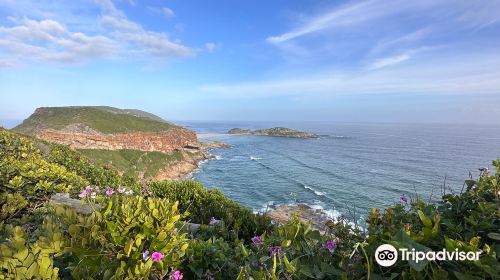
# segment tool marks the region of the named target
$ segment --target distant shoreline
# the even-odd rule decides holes
[[[230,136],[230,134],[218,133],[197,133],[197,138],[200,139],[205,139],[214,137],[229,136]]]

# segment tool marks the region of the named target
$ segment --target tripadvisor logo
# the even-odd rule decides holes
[[[393,265],[397,260],[398,256],[397,251],[394,246],[393,246],[389,244],[384,244],[379,246],[376,250],[375,255],[376,262],[381,266],[388,267]]]
[[[444,249],[440,251],[416,251],[415,249],[399,248],[399,255],[403,261],[408,261],[410,260],[416,263],[426,260],[431,261],[437,260],[444,261],[448,260],[449,261],[453,260],[458,261],[475,261],[479,260],[480,252],[466,252],[455,249],[455,251],[448,251]],[[393,246],[389,244],[383,244],[378,247],[375,252],[375,259],[377,263],[381,266],[387,267],[391,266],[395,264],[398,258],[398,250]]]

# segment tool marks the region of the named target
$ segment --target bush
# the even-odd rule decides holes
[[[0,130],[0,204],[1,208],[0,217],[3,222],[7,221],[26,212],[31,212],[42,205],[49,199],[52,194],[59,192],[68,192],[75,188],[80,188],[88,184],[88,181],[62,166],[48,161],[44,159],[41,152],[33,143],[24,137],[20,137],[13,133],[5,130]]]
[[[216,220],[222,220],[232,234],[233,239],[242,238],[247,239],[254,235],[256,232],[261,231],[268,227],[270,219],[261,215],[255,215],[248,209],[243,207],[227,197],[220,191],[216,189],[206,189],[199,183],[190,180],[178,182],[174,181],[158,181],[150,183],[148,186],[155,196],[179,202],[179,210],[188,214],[193,223],[208,224],[213,216]]]

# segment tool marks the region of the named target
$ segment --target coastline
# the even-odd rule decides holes
[[[206,139],[216,137],[226,136],[230,136],[233,134],[216,133],[198,133],[196,134],[198,139]]]
[[[186,179],[201,166],[202,163],[208,160],[215,159],[215,156],[211,155],[210,151],[214,149],[224,148],[228,148],[231,146],[223,142],[217,141],[210,142],[201,142],[199,147],[194,150],[185,150],[182,152],[183,156],[182,160],[174,163],[159,171],[157,175],[152,178],[155,180],[181,180]],[[214,137],[212,136],[206,136],[209,137]]]

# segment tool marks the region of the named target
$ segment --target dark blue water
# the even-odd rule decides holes
[[[441,195],[443,185],[456,192],[460,192],[464,180],[468,178],[469,172],[476,177],[480,166],[490,166],[492,160],[500,157],[500,126],[413,124],[345,124],[311,123],[188,123],[182,123],[201,133],[223,133],[232,127],[254,128],[265,128],[278,125],[294,128],[322,135],[319,139],[301,139],[255,136],[223,136],[210,139],[223,141],[232,145],[231,149],[219,149],[212,152],[218,158],[203,164],[192,177],[210,188],[217,187],[231,198],[255,210],[261,209],[268,204],[295,203],[300,202],[329,211],[333,215],[343,214],[348,215],[355,205],[358,215],[366,215],[367,210],[373,207],[384,208],[399,200],[401,193],[414,197],[418,194],[423,200],[438,199]]]

